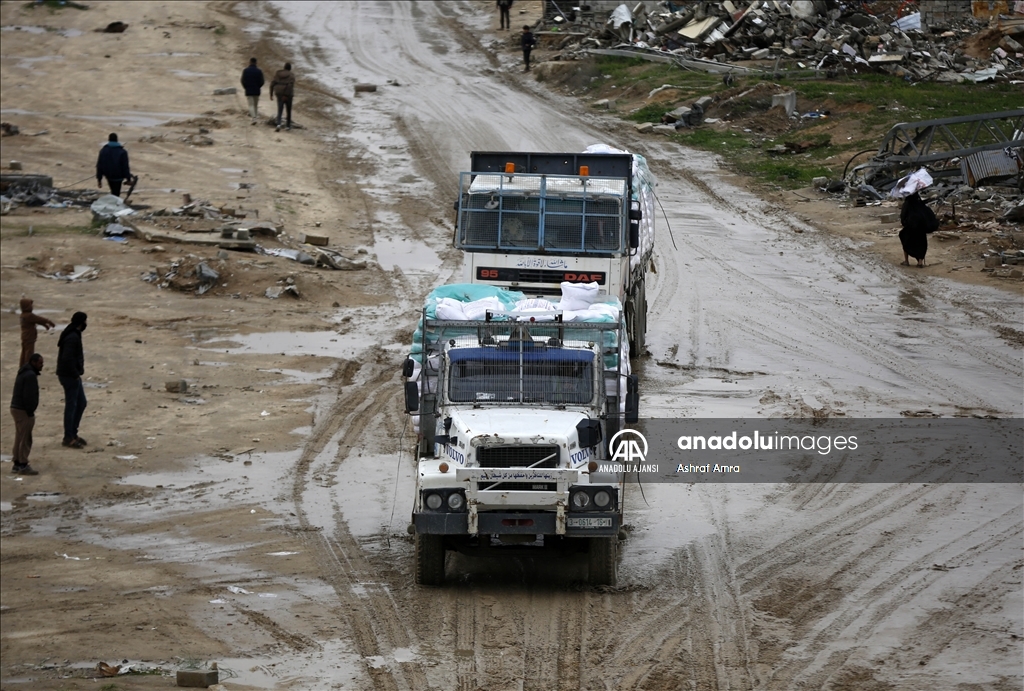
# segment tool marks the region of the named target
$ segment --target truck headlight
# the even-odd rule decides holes
[[[582,509],[587,507],[590,503],[590,497],[585,491],[578,491],[572,495],[571,502],[574,507]]]
[[[458,492],[454,492],[448,496],[447,503],[450,509],[454,511],[458,511],[462,509],[465,503],[465,501],[462,494]]]
[[[607,491],[601,490],[594,494],[594,502],[598,507],[603,508],[609,505],[611,501],[611,497]]]
[[[442,498],[440,494],[433,493],[426,495],[425,502],[428,508],[432,510],[438,510],[442,505]]]

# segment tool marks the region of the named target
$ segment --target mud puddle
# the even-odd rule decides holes
[[[345,359],[370,346],[370,338],[364,333],[339,334],[333,331],[313,331],[309,332],[267,332],[248,334],[237,334],[205,342],[200,347],[206,350],[216,350],[231,354],[270,354],[293,355],[312,355]]]
[[[405,273],[425,273],[436,274],[441,264],[439,256],[422,242],[400,237],[383,237],[377,236],[370,251],[377,257],[377,263],[385,270],[399,269]]]
[[[180,113],[155,113],[139,111],[127,111],[121,114],[105,115],[78,115],[63,113],[58,113],[56,117],[61,117],[82,120],[111,123],[121,126],[144,128],[160,126],[174,119],[186,119],[198,117],[194,114]],[[0,115],[16,115],[42,117],[49,116],[47,114],[20,109],[0,109]]]

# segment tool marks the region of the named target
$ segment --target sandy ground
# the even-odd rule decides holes
[[[180,206],[184,194],[281,224],[287,237],[266,246],[294,246],[305,231],[328,234],[331,247],[368,265],[360,271],[327,271],[272,257],[186,244],[106,241],[87,231],[89,212],[21,208],[0,222],[2,395],[10,395],[18,349],[17,302],[24,294],[61,327],[77,309],[87,311],[85,450],[61,448],[61,390],[54,377],[57,331],[40,334],[38,350],[48,358],[32,460],[39,477],[0,476],[2,594],[0,689],[165,688],[174,669],[217,662],[227,689],[1019,689],[1022,681],[1021,491],[1017,485],[811,485],[648,488],[646,501],[630,496],[619,590],[598,593],[580,585],[586,569],[576,562],[450,560],[451,587],[435,591],[414,586],[406,526],[412,486],[409,432],[400,411],[398,371],[419,304],[429,287],[461,277],[460,257],[449,245],[457,175],[472,149],[576,150],[601,139],[648,155],[667,215],[652,279],[649,356],[642,360],[645,414],[672,417],[828,415],[892,417],[925,409],[939,415],[1021,416],[1023,316],[1020,282],[999,281],[942,257],[922,271],[899,267],[898,241],[878,234],[880,208],[844,209],[797,195],[761,200],[745,181],[720,174],[713,158],[640,136],[608,117],[589,114],[524,75],[489,3],[95,3],[87,12],[1,4],[3,115],[27,135],[3,138],[1,158],[53,176],[56,185],[90,185],[96,152],[110,131],[118,131],[142,180],[132,200],[155,209]],[[269,72],[291,59],[298,75],[294,131],[250,124],[242,95],[213,96],[214,89],[235,85],[250,54]],[[206,296],[161,288],[140,279],[151,271],[203,259],[223,277]],[[96,663],[124,660],[166,673],[94,681]],[[99,268],[96,280],[68,283],[38,275],[71,264]],[[290,283],[301,295],[269,300],[263,291]],[[196,147],[180,140],[202,129],[215,143]],[[130,24],[123,35],[94,32],[115,19]],[[14,426],[4,417],[0,442],[9,451]],[[164,383],[185,379],[188,393],[168,393]],[[359,82],[379,84],[377,94],[355,94]],[[524,1],[515,8],[532,18],[540,3]]]

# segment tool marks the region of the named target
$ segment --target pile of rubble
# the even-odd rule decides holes
[[[20,206],[57,208],[80,207],[88,207],[104,193],[100,190],[86,189],[82,190],[60,189],[54,187],[52,177],[44,175],[20,174],[2,174],[0,178],[0,213],[6,214]]]
[[[599,0],[566,15],[551,2],[546,3],[545,24],[556,29],[557,48],[569,59],[596,49],[621,49],[675,56],[682,66],[721,72],[726,64],[738,71],[758,67],[777,73],[786,70],[814,70],[834,74],[884,71],[913,81],[1009,81],[1024,80],[1024,2],[1016,0],[1003,4],[1010,14],[977,20],[971,13],[971,4],[956,0],[931,1],[923,6],[925,12],[896,17],[904,3],[879,1],[866,3],[831,0],[736,0],[621,4],[606,12],[597,11],[602,4]],[[937,12],[949,3],[965,5],[952,19]]]

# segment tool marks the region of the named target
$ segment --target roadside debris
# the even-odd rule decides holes
[[[100,197],[89,206],[96,221],[108,221],[115,218],[119,218],[136,213],[133,209],[124,203],[120,197],[109,194]]]
[[[1012,16],[997,16],[990,27],[989,16],[964,16],[963,10],[948,11],[943,3],[918,3],[922,11],[898,16],[908,3],[844,3],[820,0],[732,0],[673,3],[646,1],[622,4],[609,11],[591,11],[589,5],[572,9],[567,16],[557,3],[546,3],[542,26],[553,30],[536,32],[543,46],[556,49],[558,60],[572,60],[592,51],[624,49],[662,61],[666,58],[683,68],[715,72],[753,68],[774,73],[794,70],[823,72],[833,76],[840,73],[885,72],[914,81],[1010,81],[1024,79],[1024,21],[1024,7],[1011,1],[1007,8]]]
[[[94,280],[99,277],[100,273],[98,268],[86,265],[66,265],[59,270],[48,273],[39,271],[29,268],[30,272],[40,276],[57,280],[69,282],[81,282]]]
[[[203,295],[216,286],[221,279],[222,272],[211,268],[208,262],[192,255],[172,261],[169,267],[151,269],[140,276],[142,281],[153,284],[162,289],[168,288],[182,292],[192,292],[198,295]]]
[[[295,285],[268,287],[264,295],[269,299],[277,299],[284,295],[288,295],[297,298],[301,297],[299,290]]]

